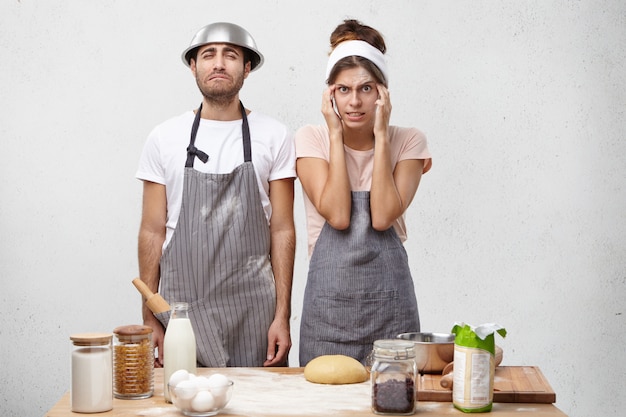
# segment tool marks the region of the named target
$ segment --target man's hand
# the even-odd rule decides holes
[[[272,323],[268,331],[268,344],[267,359],[262,366],[268,367],[273,366],[286,366],[287,364],[289,351],[292,345],[290,335],[289,324],[283,320],[275,319]]]
[[[165,330],[158,319],[157,319],[153,315],[151,319],[144,320],[144,325],[151,327],[153,331],[152,336],[152,340],[154,348],[158,349],[158,354],[154,358],[154,367],[159,368],[163,367],[164,359],[163,343]]]

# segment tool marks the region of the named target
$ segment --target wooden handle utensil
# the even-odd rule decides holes
[[[168,303],[157,293],[153,293],[143,281],[139,278],[135,278],[132,282],[146,300],[146,305],[154,314],[165,312],[171,309]]]

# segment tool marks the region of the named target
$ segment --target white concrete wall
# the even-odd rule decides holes
[[[406,245],[410,256],[424,331],[448,332],[456,320],[477,324],[493,320],[507,327],[510,336],[499,340],[505,351],[504,365],[539,365],[557,393],[557,406],[571,416],[616,416],[623,397],[626,277],[626,67],[626,8],[622,0],[590,1],[316,1],[309,4],[289,0],[218,2],[201,1],[5,0],[0,5],[0,313],[0,367],[3,383],[0,416],[42,416],[69,387],[69,334],[86,331],[111,331],[115,326],[140,322],[139,296],[130,281],[137,275],[136,238],[140,214],[141,184],[133,177],[144,139],[154,125],[201,102],[194,81],[178,57],[198,28],[212,21],[229,20],[249,28],[267,59],[265,66],[247,79],[242,98],[248,107],[279,117],[294,130],[305,123],[321,123],[319,110],[329,33],[344,17],[355,17],[381,30],[388,40],[394,124],[419,126],[428,136],[435,166],[424,178],[408,216],[410,237]],[[297,363],[298,327],[307,268],[302,200],[298,191],[296,209],[299,237],[293,300],[293,362]]]

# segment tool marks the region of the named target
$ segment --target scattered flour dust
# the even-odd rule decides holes
[[[337,414],[338,412],[363,411],[370,410],[371,400],[371,390],[369,381],[356,384],[334,385],[319,384],[308,382],[302,374],[292,375],[278,374],[268,371],[248,369],[239,369],[237,375],[232,377],[235,383],[232,398],[228,405],[220,414],[226,415],[231,414],[252,416],[269,414],[290,416],[318,414],[323,415]]]
[[[366,412],[370,410],[371,402],[371,386],[369,381],[356,384],[334,385],[327,385],[308,382],[302,374],[278,374],[273,372],[256,369],[237,368],[236,372],[230,372],[225,368],[222,373],[234,381],[234,387],[231,400],[227,405],[217,416],[246,416],[253,417],[270,415],[274,416],[325,415],[342,415],[349,416],[356,412]],[[172,405],[164,407],[155,407],[138,411],[136,415],[148,417],[179,417],[183,415]]]

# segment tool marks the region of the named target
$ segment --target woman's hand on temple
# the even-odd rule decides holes
[[[377,88],[379,97],[376,101],[377,106],[376,111],[374,127],[375,140],[385,138],[386,140],[388,131],[390,119],[390,114],[392,108],[388,89],[383,84],[377,84]]]
[[[342,131],[343,129],[342,122],[340,116],[335,112],[334,97],[335,85],[331,85],[326,89],[324,90],[323,95],[321,111],[326,121],[329,131]]]

